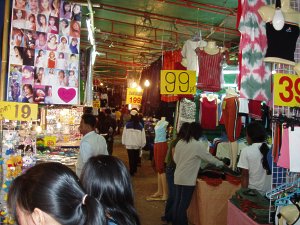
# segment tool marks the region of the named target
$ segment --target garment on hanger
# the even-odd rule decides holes
[[[197,55],[195,51],[196,48],[200,46],[201,42],[202,41],[195,41],[195,42],[191,40],[186,40],[186,41],[182,49],[182,56],[187,59],[187,70],[197,71],[196,72],[196,76],[198,76],[199,68]]]
[[[210,101],[207,97],[203,97],[201,103],[200,102],[201,112],[201,118],[200,123],[202,128],[204,129],[215,130],[217,125],[217,99],[215,98],[214,100]]]
[[[300,143],[300,127],[294,127],[294,128],[293,132],[291,128],[289,128],[289,144],[290,162],[290,171],[299,173],[300,171],[300,153],[299,149]]]
[[[181,126],[184,122],[190,122],[188,123],[195,122],[196,106],[196,105],[194,102],[184,98],[185,99],[180,100],[178,115],[177,122],[177,124],[176,128],[178,132],[179,131]]]
[[[265,65],[265,63],[263,60],[266,52],[267,46],[267,41],[265,25],[258,13],[258,9],[262,6],[264,6],[267,4],[266,0],[258,0],[254,2],[256,3],[244,0],[242,6],[242,11],[239,28],[241,35],[239,47],[239,68],[240,72],[238,80],[238,83],[240,83],[240,96],[244,98],[265,101],[271,99],[271,71],[269,67]]]
[[[181,64],[180,62],[182,61],[181,49],[177,49],[179,50],[169,51],[164,51],[163,56],[163,70],[177,70],[176,67],[176,65]],[[177,95],[169,94],[162,94],[161,97],[161,101],[166,102],[175,102],[178,100],[178,96]]]
[[[226,133],[229,141],[232,142],[236,141],[239,138],[241,130],[241,119],[239,115],[238,116],[239,108],[239,102],[238,97],[228,97],[230,98],[225,97],[222,103],[222,115],[220,123],[225,125]]]
[[[284,168],[289,169],[290,167],[290,163],[289,146],[289,129],[282,129],[282,143],[279,158],[278,156],[278,160],[277,165]]]
[[[198,78],[197,87],[198,88],[205,91],[211,91],[216,92],[220,90],[221,88],[221,62],[223,58],[223,53],[222,55],[221,50],[220,48],[218,54],[211,55],[207,53],[199,48],[195,50],[198,57],[199,67],[199,74]]]
[[[299,26],[300,25],[291,23],[285,22],[284,27],[280,30],[279,31],[275,30],[272,23],[267,21],[266,26],[266,30],[268,45],[267,51],[265,57],[276,57],[288,60],[294,62],[295,62],[294,55],[294,53],[296,49],[296,44],[299,36],[300,30]]]

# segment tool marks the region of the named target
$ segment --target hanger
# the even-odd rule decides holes
[[[275,188],[270,191],[266,192],[266,197],[269,199],[274,200],[280,195],[293,189],[294,188],[299,186],[300,182],[300,178],[299,177],[296,181],[288,183],[285,183]],[[298,188],[299,191],[300,189]],[[300,195],[300,191],[299,192]]]
[[[296,191],[293,192],[284,197],[280,198],[275,201],[275,206],[283,206],[290,205],[292,201],[292,203],[294,203],[299,202],[300,198],[300,188],[297,188]]]

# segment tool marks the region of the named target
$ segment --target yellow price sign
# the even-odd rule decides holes
[[[135,88],[127,88],[126,104],[129,104],[140,105],[142,101],[143,90],[139,90]]]
[[[161,70],[161,74],[160,91],[161,94],[196,94],[196,73],[195,71],[185,70]]]
[[[94,100],[93,103],[93,108],[100,108],[100,100]]]
[[[299,107],[300,105],[300,77],[296,75],[288,74],[279,74],[279,73],[274,75],[274,105],[280,106]]]
[[[36,104],[25,103],[11,102],[0,101],[0,118],[2,118],[10,120],[24,121],[37,120],[38,110],[38,105]]]
[[[45,136],[44,139],[44,146],[53,147],[56,145],[56,140],[57,140],[56,136]]]

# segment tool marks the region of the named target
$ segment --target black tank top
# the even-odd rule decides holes
[[[284,59],[295,62],[294,61],[294,54],[296,47],[297,40],[299,35],[299,27],[297,24],[285,23],[284,27],[279,31],[275,30],[271,22],[267,22],[269,23],[266,23],[266,32],[268,44],[267,52],[265,57],[275,57]]]

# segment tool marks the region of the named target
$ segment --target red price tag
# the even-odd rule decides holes
[[[296,75],[288,74],[275,74],[274,77],[274,104],[278,106],[300,107],[300,77]]]

